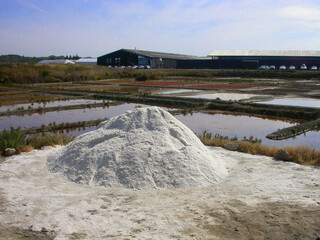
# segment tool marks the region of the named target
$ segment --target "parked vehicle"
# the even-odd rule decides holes
[[[268,69],[268,66],[264,65],[261,65],[259,68],[259,70],[264,70]]]
[[[313,66],[312,65],[311,70],[318,70],[318,67],[317,66]]]
[[[284,65],[282,65],[278,68],[281,70],[286,70],[286,66]]]
[[[307,68],[306,64],[302,64],[300,68],[302,70],[307,70]]]
[[[277,68],[273,65],[270,65],[269,69],[274,70]]]
[[[294,65],[290,65],[289,68],[289,70],[295,70],[296,69]]]

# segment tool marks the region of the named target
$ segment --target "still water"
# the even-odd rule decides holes
[[[251,116],[218,114],[194,113],[195,114],[181,115],[174,116],[179,120],[189,127],[193,132],[201,134],[205,130],[214,134],[219,134],[223,136],[236,137],[240,140],[245,137],[249,138],[251,136],[262,140],[263,145],[275,146],[279,147],[304,145],[320,149],[320,132],[308,132],[304,135],[301,135],[290,139],[278,141],[268,139],[264,136],[268,134],[283,128],[295,125],[294,123],[278,120],[265,119]]]
[[[28,107],[36,108],[41,107],[49,107],[66,106],[75,105],[86,104],[101,103],[104,101],[100,100],[80,99],[73,99],[69,100],[66,100],[52,101],[44,103],[35,103],[31,104],[31,103],[20,104],[16,104],[6,105],[0,106],[0,112],[3,112],[9,110],[15,110],[15,109],[23,107],[24,109],[28,109]]]
[[[270,101],[258,102],[256,103],[267,104],[278,105],[293,106],[312,107],[316,108],[320,108],[320,99],[302,98],[282,98],[280,99],[274,99]]]
[[[304,145],[320,149],[320,132],[308,132],[304,135],[297,136],[296,138],[286,140],[276,141],[265,138],[266,135],[277,130],[294,125],[294,123],[278,120],[266,119],[244,115],[216,114],[200,113],[174,115],[176,118],[182,122],[195,133],[200,134],[205,130],[214,134],[219,134],[223,136],[234,137],[236,136],[240,141],[244,136],[248,138],[251,136],[262,140],[262,144],[272,146],[279,146],[277,147]],[[71,110],[56,112],[50,112],[42,114],[36,114],[20,116],[10,116],[0,117],[0,131],[11,126],[15,128],[20,127],[24,127],[28,128],[33,127],[38,127],[44,124],[46,125],[53,122],[59,123],[85,121],[107,118],[110,118],[126,112],[127,110],[131,110],[137,107],[149,107],[147,105],[136,104],[130,103],[119,105],[102,108],[102,107],[89,109]],[[76,136],[88,131],[96,129],[96,127],[89,127],[91,128],[81,129],[83,128],[67,131],[66,133]]]
[[[249,99],[253,97],[257,97],[259,95],[251,94],[233,93],[202,93],[200,94],[188,95],[184,95],[184,97],[197,98],[212,99],[216,99],[218,98],[222,100],[226,101],[230,100],[235,101],[247,99]]]
[[[0,117],[0,132],[4,129],[9,129],[11,126],[15,128],[19,127],[25,127],[27,128],[40,126],[44,123],[46,125],[53,122],[56,122],[56,124],[68,122],[70,123],[74,122],[83,121],[87,121],[106,118],[110,118],[118,115],[123,113],[128,110],[131,110],[138,106],[146,107],[148,105],[130,104],[124,104],[116,106],[102,107],[86,109],[80,109],[70,110],[55,112],[48,112],[41,114],[37,113],[29,115],[19,116],[11,115],[13,116],[6,116]]]

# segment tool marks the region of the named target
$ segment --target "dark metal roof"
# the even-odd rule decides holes
[[[243,56],[253,57],[258,56],[264,56],[289,57],[320,57],[320,51],[308,51],[288,50],[214,50],[207,55],[211,57],[234,56],[238,56],[236,57]]]
[[[159,58],[172,59],[185,60],[189,60],[196,59],[194,60],[205,59],[211,59],[207,57],[200,57],[189,55],[178,54],[168,53],[157,52],[140,50],[128,49],[123,49],[121,50],[126,51],[135,54],[152,58]]]

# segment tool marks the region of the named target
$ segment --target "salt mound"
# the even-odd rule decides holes
[[[79,183],[93,185],[100,185],[116,188],[120,187],[141,189],[162,188],[170,188],[205,187],[218,181],[227,175],[226,163],[207,149],[193,132],[169,113],[157,107],[152,107],[132,110],[111,119],[100,124],[98,129],[79,136],[65,147],[61,149],[54,155],[49,156],[47,160],[47,166],[50,171],[61,173],[70,180]]]

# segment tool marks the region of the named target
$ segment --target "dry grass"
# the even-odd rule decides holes
[[[257,155],[261,155],[265,156],[274,157],[281,148],[262,145],[258,142],[230,140],[226,137],[217,136],[213,136],[210,134],[204,134],[199,137],[203,144],[211,146],[224,147],[225,144],[231,142],[238,144],[238,151],[241,152]],[[313,165],[320,166],[320,151],[310,147],[304,146],[299,146],[295,147],[284,147],[283,149],[287,151],[290,155],[293,162],[304,165]]]
[[[35,149],[33,147],[29,145],[26,145],[21,148],[21,152],[30,152]]]
[[[300,146],[296,147],[288,147],[284,148],[292,157],[294,162],[305,165],[316,165],[320,166],[320,151],[317,151],[316,149],[305,146]]]
[[[272,157],[274,157],[277,152],[280,148],[273,147],[262,145],[259,143],[253,143],[246,141],[241,141],[239,142],[238,143],[239,147],[238,151],[246,153],[248,153],[256,155],[262,155]]]
[[[212,138],[204,138],[200,137],[200,139],[203,143],[204,144],[210,146],[212,146],[223,147],[226,143],[231,142],[227,139],[215,138],[216,137]]]
[[[36,135],[31,135],[27,138],[26,134],[19,128],[15,130],[12,126],[9,130],[3,130],[0,134],[0,154],[3,154],[6,148],[12,148],[16,149],[17,153],[25,152],[29,152],[35,149],[39,149],[45,146],[65,145],[72,141],[76,137],[61,134],[61,135],[54,134],[46,135],[34,134]]]

